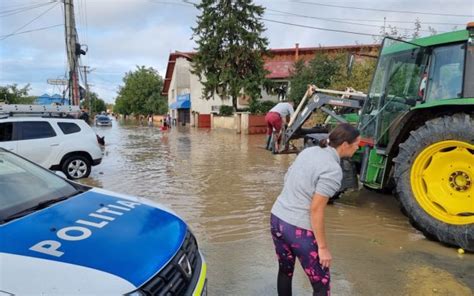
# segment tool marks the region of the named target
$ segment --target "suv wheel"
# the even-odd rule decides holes
[[[75,179],[85,178],[88,177],[91,171],[91,164],[89,160],[85,157],[80,155],[74,155],[67,158],[64,162],[62,166],[62,170],[68,179],[74,180]]]

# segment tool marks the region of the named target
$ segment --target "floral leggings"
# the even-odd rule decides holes
[[[312,231],[300,228],[287,223],[272,214],[271,217],[271,231],[276,253],[279,263],[279,272],[284,274],[290,279],[290,285],[293,274],[295,265],[295,257],[298,258],[313,287],[314,295],[330,295],[330,273],[328,268],[323,268],[320,264],[319,260],[317,243],[314,235]]]

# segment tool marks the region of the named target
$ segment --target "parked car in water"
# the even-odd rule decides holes
[[[76,179],[88,177],[91,171],[91,167],[100,164],[102,159],[102,151],[98,142],[98,137],[90,126],[82,120],[53,117],[52,118],[38,117],[13,117],[7,116],[0,119],[0,147],[16,153],[48,169],[61,171],[70,179]]]
[[[194,236],[185,222],[169,209],[146,199],[119,194],[78,184],[67,180],[19,156],[0,148],[0,250],[1,274],[0,289],[1,295],[147,295],[207,295],[206,279],[207,267]]]
[[[97,115],[95,118],[95,125],[98,126],[111,126],[112,124],[112,120],[106,115]]]

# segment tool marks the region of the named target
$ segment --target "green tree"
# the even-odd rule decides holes
[[[90,112],[97,113],[99,113],[103,111],[106,111],[106,105],[104,100],[100,99],[96,93],[92,92],[90,95],[90,100],[91,108]]]
[[[305,61],[301,59],[294,63],[293,69],[291,73],[290,80],[290,89],[288,95],[289,99],[295,102],[295,106],[297,106],[301,100],[305,93],[309,84],[313,84],[314,77],[311,73],[310,69],[306,66]]]
[[[117,97],[115,101],[114,110],[113,108],[114,113],[121,114],[126,116],[131,114],[131,108],[128,103],[130,103],[123,97]]]
[[[290,87],[289,98],[295,102],[295,104],[299,104],[306,91],[309,84],[314,84],[320,88],[328,88],[334,80],[338,79],[340,73],[344,63],[342,61],[341,55],[335,55],[331,56],[327,54],[317,54],[313,59],[306,64],[304,61],[297,61],[294,66],[290,80]]]
[[[237,100],[240,95],[248,95],[253,101],[261,97],[261,87],[265,80],[266,73],[262,56],[266,51],[268,40],[261,36],[265,29],[261,19],[264,12],[264,7],[254,4],[252,0],[204,0],[195,6],[202,12],[198,17],[197,25],[193,30],[193,38],[197,43],[197,52],[193,59],[193,68],[192,72],[198,76],[200,81],[204,85],[202,96],[206,99],[211,99],[216,92],[224,99],[231,99],[235,110],[237,106]]]
[[[20,87],[16,84],[10,84],[12,85],[0,86],[0,102],[4,102],[10,104],[32,104],[36,97],[32,96],[28,96],[28,93],[31,89],[30,84],[26,84],[24,87]]]
[[[89,112],[92,113],[99,113],[106,110],[107,109],[105,101],[99,98],[97,94],[94,92],[90,92],[89,96],[90,102],[90,108]],[[85,100],[82,100],[80,105],[82,109],[83,108],[87,108]]]
[[[139,115],[156,114],[165,114],[167,111],[167,98],[161,95],[161,91],[163,86],[163,79],[153,67],[146,68],[145,66],[137,66],[135,71],[126,73],[123,79],[124,85],[120,87],[119,93],[116,102],[114,111],[124,115],[135,114]]]
[[[290,86],[289,99],[293,100],[298,105],[306,91],[309,84],[314,84],[320,88],[326,88],[344,91],[347,87],[351,87],[358,91],[367,92],[376,66],[376,59],[370,58],[363,58],[354,63],[350,76],[347,72],[347,54],[340,53],[332,55],[324,54],[318,55],[308,63],[300,60],[295,63],[290,78]]]
[[[318,54],[310,61],[309,66],[311,75],[313,75],[313,83],[320,88],[328,88],[333,80],[337,79],[341,68],[344,64],[341,54],[334,55],[324,54]]]
[[[342,55],[339,59],[339,63],[340,67],[337,75],[333,79],[329,87],[331,89],[344,91],[348,87],[354,88],[355,90],[360,91],[367,93],[375,70],[377,59],[369,57],[364,57],[357,61],[353,65],[352,70],[350,75],[348,75],[347,70],[346,63],[343,61],[348,58]]]

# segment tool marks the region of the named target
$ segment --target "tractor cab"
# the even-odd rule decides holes
[[[400,120],[415,106],[442,100],[455,100],[463,97],[463,76],[465,65],[466,45],[465,41],[433,46],[424,46],[417,44],[389,38],[385,38],[371,86],[360,119],[360,127],[363,137],[370,140],[379,148],[386,148],[392,136],[397,134],[396,130],[399,126]]]
[[[468,29],[419,39],[409,42],[386,37],[383,42],[377,65],[369,91],[360,115],[359,127],[364,142],[368,147],[362,148],[360,179],[366,187],[377,189],[390,189],[392,178],[392,161],[399,152],[399,145],[408,138],[409,133],[424,124],[427,120],[444,115],[448,115],[463,110],[463,105],[471,106],[469,98],[474,98],[474,92],[472,84],[474,68],[473,56],[472,31]]]

